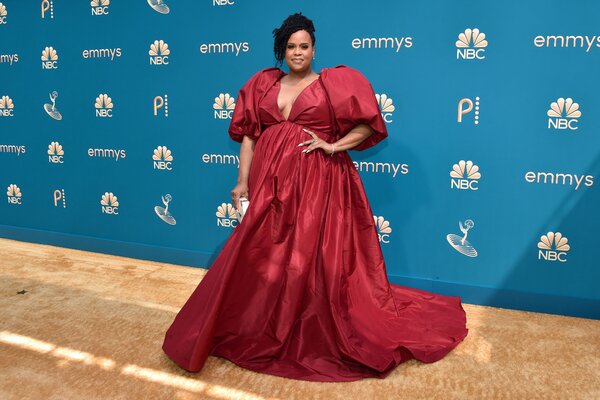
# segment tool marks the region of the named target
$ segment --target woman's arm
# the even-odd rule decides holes
[[[335,148],[336,152],[349,150],[357,146],[366,139],[374,133],[374,131],[368,125],[364,124],[359,124],[349,131],[345,136],[341,138],[337,141],[333,143]],[[331,145],[328,152],[327,150],[325,150],[329,155],[331,152]]]
[[[233,204],[236,209],[239,209],[239,200],[242,196],[248,198],[248,185],[249,173],[255,145],[255,141],[246,135],[243,138],[240,148],[239,165],[238,177],[236,186],[231,191],[231,195]]]
[[[248,136],[244,136],[243,140],[240,147],[239,167],[237,183],[248,183],[250,167],[253,156],[254,149],[255,145],[255,141]]]
[[[337,152],[349,150],[357,146],[375,132],[367,124],[359,124],[352,129],[343,137],[333,143],[335,152]],[[306,129],[303,130],[317,140],[311,144],[312,140],[308,140],[298,145],[310,145],[302,151],[306,153],[317,148],[321,148],[328,154],[332,154],[332,145],[322,140],[312,132]]]

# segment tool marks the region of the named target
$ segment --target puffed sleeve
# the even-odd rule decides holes
[[[259,71],[248,80],[239,91],[237,96],[236,103],[228,131],[231,138],[237,142],[242,142],[244,134],[255,140],[259,137],[261,132],[257,116],[256,103],[255,98],[263,71]]]
[[[358,70],[345,66],[340,66],[329,69],[323,81],[325,87],[335,115],[338,132],[343,136],[358,124],[366,124],[375,132],[351,150],[364,150],[375,145],[388,136],[387,128],[383,119],[375,93],[370,83]]]

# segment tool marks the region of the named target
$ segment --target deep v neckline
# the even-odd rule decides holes
[[[321,78],[321,74],[318,74],[318,77],[312,81],[301,90],[296,96],[291,104],[289,113],[287,119],[283,114],[283,113],[279,107],[279,101],[278,103],[279,96],[281,92],[281,80],[283,76],[277,81],[278,87],[276,98],[276,107],[280,115],[284,121],[289,121],[289,118],[292,114],[294,105],[302,94],[312,85]]]

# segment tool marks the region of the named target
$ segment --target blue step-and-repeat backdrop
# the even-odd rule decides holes
[[[364,1],[112,0],[1,0],[0,11],[0,186],[4,192],[0,208],[0,234],[4,237],[208,268],[236,224],[229,197],[237,177],[239,145],[226,134],[239,89],[256,70],[274,65],[272,31],[290,14],[300,11],[313,20],[317,30],[315,71],[343,63],[361,71],[373,84],[390,137],[370,150],[350,153],[364,183],[374,215],[391,282],[463,297],[463,302],[600,318],[600,264],[593,241],[600,230],[600,199],[597,179],[600,173],[600,1],[501,1]]]

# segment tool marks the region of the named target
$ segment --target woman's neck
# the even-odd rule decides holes
[[[298,80],[302,80],[314,74],[313,70],[309,67],[307,70],[300,72],[290,71],[289,75],[288,73],[289,78],[295,81]]]

